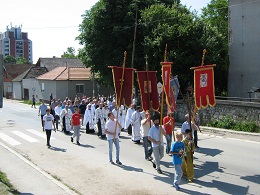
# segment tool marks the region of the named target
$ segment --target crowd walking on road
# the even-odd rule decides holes
[[[144,159],[152,163],[152,167],[160,174],[164,173],[160,165],[165,153],[172,157],[172,162],[175,168],[175,174],[173,184],[176,190],[180,190],[180,186],[182,175],[186,176],[188,182],[192,182],[194,178],[194,173],[193,156],[195,149],[198,145],[197,129],[199,131],[199,119],[197,118],[195,122],[191,121],[189,114],[185,115],[186,120],[182,125],[181,131],[176,132],[176,140],[174,135],[175,121],[173,117],[173,113],[168,113],[162,118],[161,114],[156,112],[144,111],[134,103],[128,109],[123,105],[116,105],[114,94],[107,97],[89,97],[83,96],[81,100],[77,95],[74,99],[66,97],[64,100],[52,98],[48,107],[43,100],[39,108],[38,115],[41,116],[42,128],[46,132],[47,142],[47,147],[51,147],[50,142],[51,134],[52,130],[57,131],[60,127],[60,131],[67,135],[70,135],[70,140],[73,144],[76,137],[76,144],[80,146],[80,130],[84,129],[87,134],[96,134],[101,139],[107,138],[108,145],[109,163],[114,164],[122,165],[120,158],[120,133],[123,131],[127,132],[133,143],[138,145],[142,143],[144,150]],[[115,146],[116,152],[116,158],[114,163],[113,156],[113,145]],[[174,143],[171,142],[174,137]],[[163,146],[166,145],[166,150]],[[164,142],[165,138],[166,144]]]

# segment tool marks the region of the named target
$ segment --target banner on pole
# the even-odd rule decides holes
[[[214,77],[214,69],[212,68],[216,65],[207,65],[205,66],[200,66],[192,68],[193,70],[194,68],[194,92],[195,102],[195,106],[198,110],[202,108],[205,108],[209,106],[214,107],[216,104],[215,94]]]
[[[170,77],[171,75],[171,70],[172,62],[162,62],[162,77],[164,90],[166,97],[166,101],[168,108],[168,112],[174,112],[176,109],[176,102],[175,100],[173,91],[171,87]]]
[[[121,95],[121,99],[119,99],[120,97],[121,82],[123,71],[123,67],[121,67],[113,66],[112,69],[114,84],[115,91],[116,97],[116,102],[119,107],[121,103],[122,104],[130,108],[132,101],[133,83],[133,77],[134,69],[132,68],[124,68],[124,75]]]
[[[138,82],[141,96],[142,103],[142,107],[144,111],[148,111],[149,109],[150,108],[154,110],[158,110],[159,108],[159,98],[157,86],[156,71],[136,71],[137,75]]]

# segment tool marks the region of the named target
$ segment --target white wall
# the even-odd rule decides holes
[[[23,79],[22,83],[23,87],[24,90],[24,88],[29,89],[29,97],[30,101],[32,99],[32,95],[35,95],[36,101],[40,101],[38,100],[43,99],[43,95],[42,94],[40,85],[38,81],[34,78],[31,78],[27,79]],[[32,90],[35,89],[35,91]]]
[[[13,84],[13,99],[16,99],[21,100],[22,98],[21,83],[19,82],[12,82]]]

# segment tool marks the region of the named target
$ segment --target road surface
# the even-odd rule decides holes
[[[194,155],[195,173],[196,178],[193,183],[189,183],[183,178],[180,186],[182,190],[178,192],[172,186],[174,171],[170,156],[165,155],[161,162],[163,174],[159,174],[153,169],[152,164],[144,159],[144,152],[142,146],[133,143],[126,132],[121,133],[120,144],[120,159],[123,164],[122,166],[111,165],[108,161],[108,144],[106,140],[101,140],[95,135],[85,134],[82,128],[80,143],[83,145],[79,146],[70,142],[70,136],[64,135],[61,131],[53,132],[53,138],[51,141],[52,148],[48,149],[46,146],[46,139],[41,127],[40,121],[40,117],[37,116],[38,110],[17,101],[4,99],[4,106],[0,111],[0,146],[1,160],[0,169],[6,173],[15,186],[21,193],[38,194],[146,194],[259,194],[260,174],[260,158],[259,154],[260,148],[260,142],[247,140],[244,138],[240,139],[229,137],[224,137],[203,133],[199,133],[199,148]]]

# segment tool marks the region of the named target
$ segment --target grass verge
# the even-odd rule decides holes
[[[5,173],[1,171],[0,172],[0,193],[4,195],[11,194],[18,195],[19,193],[13,186],[8,179]]]

